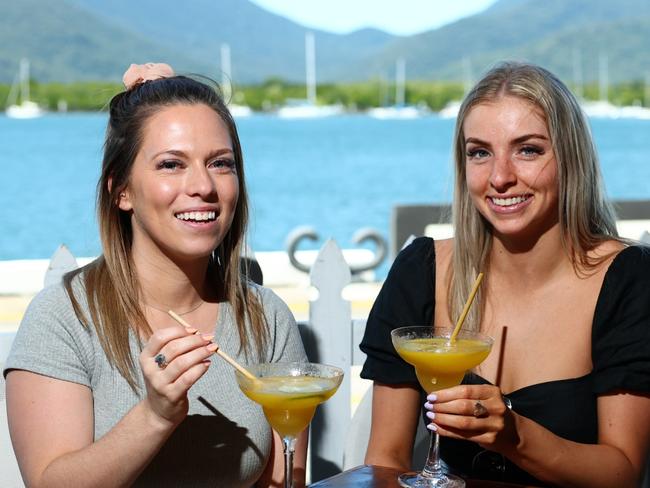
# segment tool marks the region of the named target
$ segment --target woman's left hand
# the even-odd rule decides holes
[[[432,430],[436,430],[442,436],[476,442],[485,449],[503,453],[516,447],[518,443],[518,438],[515,423],[515,415],[507,405],[506,401],[498,387],[490,385],[460,385],[430,394],[424,406],[427,411],[427,417],[433,421],[427,427]]]

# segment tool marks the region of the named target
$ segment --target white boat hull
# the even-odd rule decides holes
[[[6,116],[11,118],[20,119],[27,119],[36,118],[42,116],[44,112],[35,102],[29,101],[24,101],[19,105],[12,105],[6,108]]]

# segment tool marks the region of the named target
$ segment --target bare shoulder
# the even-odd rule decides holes
[[[611,254],[615,255],[622,250],[627,247],[624,243],[614,239],[610,239],[602,242],[593,250],[596,256],[603,256]]]
[[[440,263],[446,263],[450,262],[453,252],[453,247],[454,239],[443,239],[439,240],[435,240],[435,245],[436,261]]]
[[[588,253],[588,257],[598,263],[596,269],[600,268],[604,271],[606,270],[618,254],[628,246],[625,243],[612,239],[601,242]]]

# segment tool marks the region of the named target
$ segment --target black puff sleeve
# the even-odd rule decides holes
[[[592,335],[592,350],[594,391],[597,395],[620,389],[650,393],[650,248],[639,246],[630,246],[619,253],[611,264],[606,274],[596,307]]]
[[[393,329],[404,326],[419,325],[431,325],[433,321],[435,301],[435,252],[433,240],[425,237],[416,239],[397,256],[370,312],[360,348],[367,356],[360,377],[387,384],[411,383],[418,384],[413,367],[401,359],[392,345],[390,334]]]

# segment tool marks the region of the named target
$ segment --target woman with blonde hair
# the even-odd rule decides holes
[[[238,388],[232,368],[223,361],[209,359],[219,346],[241,363],[305,361],[305,353],[291,312],[272,292],[251,282],[240,264],[248,214],[242,152],[235,124],[217,90],[204,81],[174,74],[167,64],[131,65],[124,78],[126,90],[111,99],[97,203],[103,254],[90,264],[65,276],[63,284],[44,289],[28,307],[6,364],[8,418],[13,445],[25,483],[29,486],[277,486],[283,477],[282,443],[266,422],[261,408],[246,398]],[[295,477],[303,481],[307,438],[303,433],[296,452]],[[166,312],[172,308],[193,326],[182,328]]]
[[[447,240],[417,239],[399,254],[371,311],[361,348],[368,356],[361,375],[374,381],[372,425],[366,463],[409,469],[413,439],[423,396],[412,367],[399,358],[389,339],[392,328],[410,325],[453,326],[479,272],[486,273],[481,290],[465,326],[496,338],[492,354],[458,386],[429,394],[425,405],[428,428],[441,434],[441,455],[451,471],[472,478],[484,478],[529,484],[596,487],[636,486],[643,475],[650,437],[650,250],[617,237],[614,213],[604,194],[598,161],[588,125],[576,99],[559,79],[543,68],[526,63],[503,63],[490,70],[467,95],[458,114],[454,141],[455,193],[452,209],[455,238]]]

